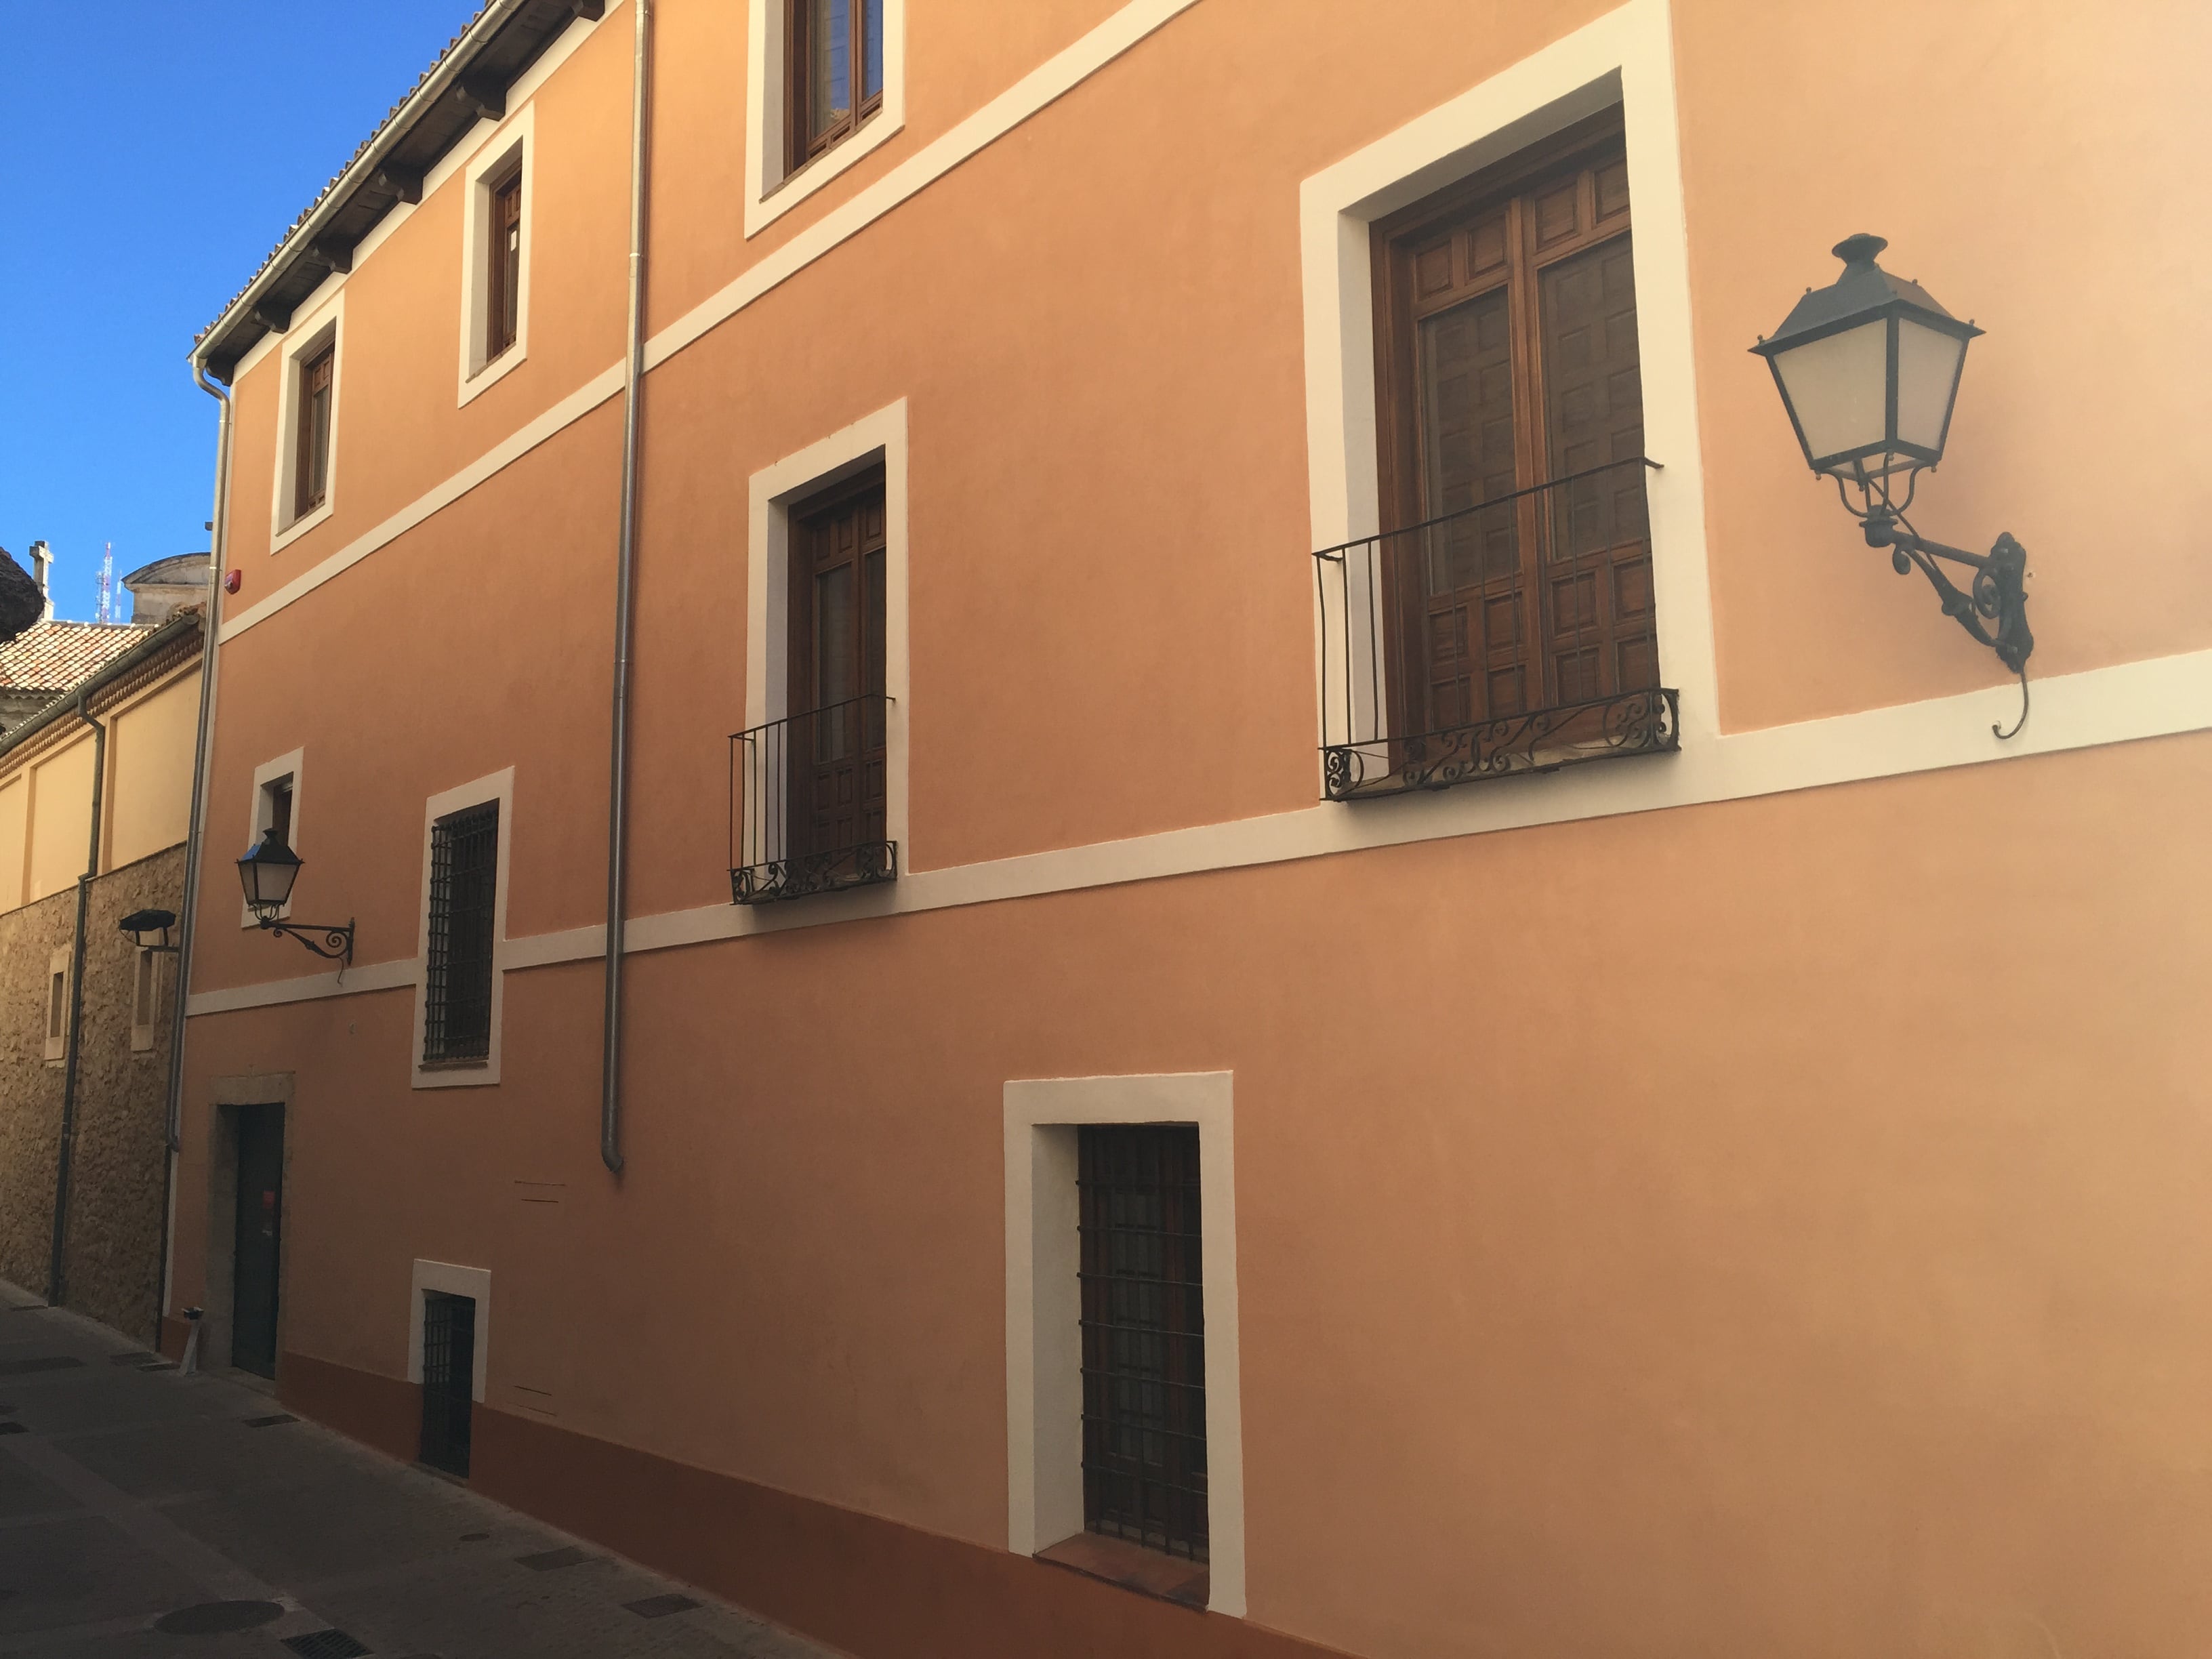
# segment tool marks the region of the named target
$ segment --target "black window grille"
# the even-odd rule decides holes
[[[426,1064],[471,1064],[488,1058],[490,1029],[499,806],[495,800],[438,819],[432,827],[429,934],[423,1059]]]
[[[422,1342],[422,1395],[419,1457],[428,1467],[464,1478],[469,1474],[470,1460],[476,1302],[471,1297],[425,1291]]]
[[[1084,1126],[1079,1129],[1079,1164],[1085,1503],[1087,1529],[1201,1563],[1209,1559],[1199,1146],[1196,1127],[1174,1125]]]

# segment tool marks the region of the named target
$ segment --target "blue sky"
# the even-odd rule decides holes
[[[0,543],[23,562],[29,542],[44,537],[56,550],[56,614],[90,619],[102,544],[112,541],[118,575],[153,559],[207,547],[216,404],[191,383],[186,357],[193,337],[251,274],[284,229],[477,9],[477,0],[0,0]]]

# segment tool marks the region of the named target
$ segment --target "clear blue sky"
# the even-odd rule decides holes
[[[56,614],[90,619],[102,543],[112,541],[118,575],[153,559],[207,547],[216,404],[191,383],[186,358],[194,336],[242,285],[285,228],[478,8],[475,0],[0,0],[0,543],[23,562],[29,542],[43,537],[56,550]]]

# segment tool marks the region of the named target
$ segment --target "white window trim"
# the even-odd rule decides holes
[[[423,1364],[423,1329],[427,1291],[468,1297],[474,1301],[471,1400],[481,1404],[485,1399],[491,1304],[491,1274],[487,1269],[417,1259],[412,1263],[407,1379],[411,1384],[422,1384]]]
[[[134,949],[131,995],[132,1017],[130,1035],[130,1050],[135,1054],[150,1054],[154,1047],[155,1031],[159,1022],[163,957],[166,953],[143,947]],[[137,991],[140,975],[149,973],[152,975],[148,1001],[148,1019],[142,1024],[137,1019]]]
[[[1028,1556],[1084,1531],[1076,1126],[1096,1123],[1194,1123],[1199,1128],[1203,1237],[1209,1541],[1209,1611],[1238,1618],[1245,1614],[1245,1540],[1233,1142],[1233,1074],[1226,1072],[1008,1081],[1004,1086],[1009,1505],[1009,1549]]]
[[[531,304],[532,223],[538,183],[534,170],[534,105],[525,105],[493,130],[465,166],[461,272],[459,405],[465,405],[526,359]],[[494,178],[504,178],[511,165],[519,166],[523,180],[516,330],[514,343],[496,359],[487,363],[491,239],[489,229]]]
[[[69,1030],[69,1007],[72,989],[70,976],[71,947],[65,945],[55,947],[50,954],[47,972],[40,980],[40,1024],[46,1062],[59,1063],[67,1057]],[[53,1034],[52,1029],[54,1023],[53,982],[57,974],[61,976],[59,1034]]]
[[[744,235],[750,239],[902,129],[906,0],[884,0],[884,90],[878,112],[843,140],[796,169],[785,173],[786,68],[783,0],[749,0]]]
[[[885,477],[885,614],[886,769],[885,838],[897,844],[901,876],[912,866],[908,816],[910,660],[908,645],[908,408],[904,398],[750,476],[748,541],[746,730],[788,715],[788,578],[791,510],[799,504],[842,480],[880,463]]]
[[[511,867],[514,768],[510,767],[428,799],[425,808],[418,905],[420,930],[414,969],[415,1006],[410,1054],[411,1086],[417,1089],[488,1086],[500,1082],[504,990],[508,954],[507,918]],[[429,903],[433,828],[439,818],[495,799],[500,805],[495,887],[491,1002],[487,1059],[482,1066],[425,1067],[422,1061],[427,1013],[427,985],[430,924]]]
[[[278,390],[277,448],[272,507],[271,555],[324,523],[334,510],[341,452],[340,437],[345,358],[343,327],[344,295],[342,288],[334,289],[319,308],[287,332]],[[319,351],[326,342],[333,345],[328,470],[322,503],[305,515],[292,517],[291,507],[295,496],[298,447],[295,424],[301,411],[300,390],[303,360]]]
[[[1301,183],[1301,202],[1312,545],[1328,547],[1376,534],[1379,527],[1371,224],[1609,106],[1622,108],[1635,221],[1634,258],[1646,450],[1665,470],[1647,474],[1658,649],[1662,679],[1680,690],[1680,738],[1688,749],[1719,737],[1717,680],[1707,562],[1685,217],[1667,0],[1632,0]],[[1623,793],[1649,803],[1665,796],[1668,784],[1649,772],[1616,785]],[[1342,701],[1320,697],[1321,742],[1341,742]],[[1318,684],[1327,643],[1316,594],[1316,668]]]
[[[257,846],[270,823],[266,785],[289,775],[292,783],[292,817],[289,844],[296,853],[300,847],[304,749],[297,749],[258,765],[254,771],[248,805],[249,832],[246,843],[246,850]],[[259,927],[258,921],[241,895],[240,926],[243,930]],[[288,920],[293,912],[289,899],[276,912],[277,920]]]

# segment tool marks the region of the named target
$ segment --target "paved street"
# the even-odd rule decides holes
[[[138,1659],[177,1655],[268,1659],[346,1659],[362,1654],[441,1659],[517,1659],[518,1656],[665,1656],[669,1659],[823,1659],[824,1651],[552,1531],[428,1474],[399,1465],[283,1412],[267,1395],[216,1376],[185,1376],[90,1322],[32,1305],[0,1286],[0,1655],[59,1659]]]

